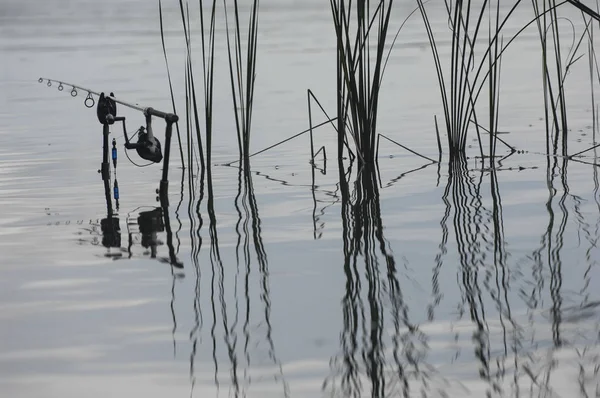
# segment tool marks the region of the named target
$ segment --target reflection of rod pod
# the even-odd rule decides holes
[[[157,236],[157,233],[164,231],[163,215],[161,207],[158,207],[153,210],[140,213],[137,220],[141,237],[141,245],[145,248],[151,248],[151,258],[156,257],[156,249],[159,244]]]
[[[121,245],[121,238],[119,218],[110,216],[101,220],[102,241],[102,245],[108,248],[112,247],[119,248]]]

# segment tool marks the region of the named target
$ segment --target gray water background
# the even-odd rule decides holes
[[[503,59],[500,128],[508,142],[524,151],[505,160],[497,171],[506,259],[504,267],[496,264],[484,231],[467,256],[483,256],[482,263],[467,268],[476,273],[475,295],[465,287],[464,246],[450,220],[447,245],[442,245],[445,209],[461,210],[443,199],[449,176],[448,162],[403,175],[428,163],[383,140],[380,152],[380,202],[385,238],[396,262],[404,312],[398,327],[398,309],[389,300],[383,275],[374,300],[364,259],[357,262],[355,291],[356,328],[349,330],[344,303],[350,289],[344,263],[334,132],[329,126],[317,130],[316,145],[328,148],[327,174],[316,173],[317,223],[314,219],[307,135],[252,159],[253,182],[268,269],[260,269],[251,241],[249,267],[236,256],[238,168],[214,166],[213,178],[222,268],[211,261],[207,209],[202,203],[203,226],[197,264],[192,259],[199,219],[187,213],[190,199],[177,148],[171,161],[170,212],[178,258],[185,264],[181,272],[150,256],[135,237],[131,258],[125,251],[126,219],[134,221],[140,210],[154,208],[160,166],[137,169],[120,153],[118,172],[121,195],[122,250],[103,248],[98,223],[106,215],[101,177],[97,173],[101,159],[101,128],[93,111],[83,107],[84,92],[75,98],[36,82],[40,76],[71,82],[160,109],[170,109],[170,97],[159,32],[158,5],[152,1],[3,1],[0,5],[0,205],[0,395],[9,397],[234,396],[264,397],[369,396],[378,380],[388,396],[484,396],[596,396],[599,386],[599,251],[600,219],[597,169],[593,165],[558,160],[545,157],[545,127],[541,86],[539,38],[535,27],[525,32]],[[312,89],[329,112],[335,109],[335,45],[327,1],[263,1],[261,6],[258,65],[251,148],[256,151],[308,128],[306,89]],[[433,114],[441,115],[441,103],[429,46],[419,14],[412,17],[401,32],[385,74],[378,131],[428,156],[437,157]],[[217,34],[214,165],[238,158],[226,61],[223,23]],[[567,79],[571,154],[592,146],[594,138],[589,71],[585,60],[575,63]],[[177,2],[164,2],[166,41],[178,106],[183,107],[184,46]],[[483,209],[483,216],[468,230],[486,230],[492,213],[491,174],[470,157],[468,181],[479,186],[482,194],[469,193],[465,213]],[[441,5],[430,4],[434,26],[442,37],[449,36]],[[415,6],[410,1],[397,5],[392,29],[396,29]],[[533,13],[526,3],[506,30],[513,33]],[[139,114],[123,109],[131,131],[144,122]],[[581,30],[581,15],[563,10]],[[378,306],[383,318],[373,324],[373,305]],[[157,257],[167,258],[167,246],[161,245]],[[380,275],[386,259],[379,258]],[[594,154],[582,159],[594,163]]]

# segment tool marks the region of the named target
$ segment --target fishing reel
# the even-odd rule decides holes
[[[125,149],[135,149],[139,156],[144,159],[156,163],[160,163],[163,158],[161,145],[159,140],[154,136],[152,128],[152,116],[149,112],[145,112],[146,122],[146,126],[141,126],[133,136],[137,135],[138,139],[136,143],[131,142],[126,130],[125,117],[116,117],[116,102],[110,97],[115,97],[111,91],[110,96],[106,96],[102,92],[99,97],[97,108],[97,116],[100,123],[111,125],[118,121],[123,122],[123,132],[125,140]]]
[[[144,159],[158,164],[163,158],[160,141],[152,134],[150,117],[147,115],[147,127],[141,126],[136,133],[138,137],[137,143],[131,143],[128,138],[124,129],[124,133],[126,142],[124,147],[127,149],[135,149],[140,157]]]

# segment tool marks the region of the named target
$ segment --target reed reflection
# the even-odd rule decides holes
[[[190,193],[190,198],[187,209],[190,225],[190,231],[191,259],[194,270],[195,279],[194,282],[194,292],[193,311],[194,315],[193,326],[189,333],[189,337],[191,342],[190,365],[190,370],[191,388],[193,393],[196,382],[196,376],[195,365],[198,352],[198,345],[201,340],[201,336],[203,321],[201,299],[201,278],[202,274],[200,264],[200,257],[203,240],[201,233],[204,224],[201,209],[204,198],[204,180],[205,170],[202,166],[199,171],[191,167],[188,170],[188,190]],[[212,178],[209,167],[208,180],[212,191]],[[196,180],[194,172],[200,171],[200,178]]]
[[[585,200],[571,192],[568,180],[569,159],[556,155],[558,150],[555,146],[553,156],[547,157],[546,176],[547,198],[544,205],[548,220],[537,247],[527,257],[532,265],[532,288],[523,296],[532,314],[541,313],[542,326],[533,337],[540,344],[546,343],[549,347],[546,352],[533,353],[528,357],[524,366],[533,382],[537,379],[544,382],[537,388],[551,391],[552,387],[564,383],[565,353],[570,353],[572,363],[576,363],[579,368],[578,382],[579,386],[578,396],[589,396],[598,395],[599,387],[600,357],[597,353],[600,336],[598,325],[595,321],[600,303],[589,288],[592,281],[593,269],[599,262],[590,255],[597,247],[597,243],[600,238],[600,218],[585,216],[582,207]],[[569,252],[569,240],[577,236],[577,246],[585,249],[583,262],[586,269],[578,269],[577,260]],[[598,180],[596,168],[590,168],[594,185],[592,192],[593,196],[592,208],[600,209],[600,201],[598,197]],[[577,272],[582,272],[582,287],[578,290],[572,288],[573,283],[577,284]],[[569,282],[569,290],[562,287],[566,277]],[[570,231],[568,226],[574,226],[576,231]]]
[[[396,261],[385,237],[379,199],[379,190],[376,170],[372,167],[361,167],[353,185],[348,182],[352,169],[352,164],[346,170],[340,160],[340,184],[344,270],[346,282],[346,292],[342,300],[343,326],[340,338],[341,352],[330,361],[330,374],[322,388],[333,396],[360,397],[366,394],[374,397],[393,396],[410,396],[420,389],[410,385],[410,380],[419,380],[419,384],[426,385],[431,373],[423,360],[427,352],[425,337],[410,320],[397,274]]]
[[[558,158],[548,158],[547,176],[548,198],[546,203],[549,219],[546,233],[542,237],[540,248],[541,252],[545,252],[546,258],[550,273],[550,293],[552,306],[550,311],[551,317],[553,341],[555,347],[559,347],[563,344],[561,336],[562,306],[562,259],[561,252],[564,245],[564,236],[569,216],[566,204],[567,199],[569,195],[569,189],[567,179],[567,172],[568,160],[564,157],[562,161],[562,166],[559,165]],[[558,199],[558,214],[555,214],[553,203],[559,191],[554,187],[556,175],[560,176],[560,183],[562,186],[562,193]],[[557,170],[560,166],[563,170]]]
[[[581,368],[584,373],[599,367],[598,358],[590,360],[583,358],[597,342],[597,327],[587,322],[578,327],[565,324],[565,319],[586,320],[598,304],[588,299],[589,294],[583,294],[590,282],[589,267],[584,276],[584,286],[580,295],[571,294],[570,300],[582,300],[580,305],[566,307],[563,287],[563,270],[565,243],[570,212],[574,211],[579,233],[587,237],[590,247],[596,239],[580,208],[583,199],[570,193],[567,176],[568,160],[549,156],[547,167],[547,180],[548,196],[544,208],[548,221],[542,233],[539,246],[514,263],[504,228],[504,212],[497,167],[493,164],[488,168],[470,169],[464,157],[452,157],[448,169],[448,180],[442,198],[445,205],[445,211],[440,223],[442,236],[435,262],[432,280],[432,301],[428,307],[428,319],[433,322],[443,296],[440,275],[442,267],[452,265],[453,234],[456,241],[460,295],[458,322],[467,320],[471,354],[462,352],[459,344],[453,360],[462,356],[471,357],[478,362],[478,377],[485,386],[485,394],[489,396],[520,396],[534,391],[547,392],[565,382],[559,370],[562,358],[572,356],[582,363],[587,362]],[[528,309],[526,314],[512,309],[516,298],[521,298]],[[535,284],[522,280],[528,268]],[[464,338],[458,330],[456,342]],[[581,391],[590,391],[588,386]]]
[[[495,165],[471,173],[465,156],[457,156],[450,160],[448,172],[448,181],[443,197],[446,208],[442,221],[443,227],[442,242],[437,265],[441,264],[440,260],[446,249],[449,229],[446,224],[451,220],[458,253],[459,277],[462,298],[460,307],[460,317],[467,315],[474,328],[472,333],[473,353],[479,364],[479,377],[488,384],[488,394],[500,392],[505,374],[506,362],[510,352],[514,354],[520,345],[518,327],[513,319],[509,298],[510,286],[507,260],[509,255],[506,248],[502,202]],[[494,358],[491,352],[499,352],[494,346],[496,336],[492,336],[496,323],[500,326],[501,354]],[[489,181],[491,205],[486,199],[483,188],[486,175]],[[486,309],[487,293],[495,304],[494,308]],[[438,290],[437,274],[434,274],[434,293]],[[494,326],[490,328],[489,317],[496,313],[499,318],[491,320]]]
[[[284,377],[281,364],[276,354],[271,321],[271,302],[268,259],[262,236],[262,223],[254,190],[249,162],[243,161],[237,170],[238,188],[234,203],[237,215],[235,252],[223,252],[220,247],[218,214],[212,168],[209,161],[206,168],[206,209],[208,216],[208,233],[210,241],[209,259],[210,263],[210,305],[209,309],[211,350],[214,372],[214,382],[217,389],[227,388],[232,396],[246,396],[251,389],[251,381],[264,378],[260,375],[266,369],[272,369],[274,382],[280,386],[283,396],[289,396],[289,389]],[[201,193],[192,206],[195,220],[192,243],[193,262],[197,270],[197,279],[194,304],[195,324],[191,334],[193,351],[190,360],[190,367],[193,389],[196,382],[195,366],[204,322],[200,297],[201,291],[200,253],[202,220],[200,203],[204,197]],[[233,267],[228,267],[232,260],[236,263]],[[263,363],[266,355],[269,363]],[[229,253],[236,256],[234,261]]]
[[[260,218],[258,206],[254,190],[249,158],[245,158],[238,170],[238,191],[235,201],[235,205],[238,216],[236,227],[237,240],[236,245],[236,257],[238,266],[235,286],[237,291],[237,283],[240,270],[240,263],[243,264],[243,287],[246,304],[244,310],[243,328],[244,340],[244,359],[248,368],[251,362],[249,350],[250,346],[261,346],[259,341],[253,342],[249,331],[252,319],[252,308],[250,304],[252,263],[254,257],[258,267],[258,281],[262,306],[262,312],[257,323],[265,328],[264,337],[268,358],[276,372],[273,376],[276,383],[281,384],[282,391],[284,396],[289,396],[289,388],[284,376],[282,366],[276,354],[271,321],[271,303],[268,260],[262,236],[262,223]],[[250,383],[249,373],[245,372],[245,384],[247,389]],[[255,248],[253,256],[251,247]],[[236,307],[236,323],[238,312]]]
[[[580,311],[596,303],[593,299],[593,294],[589,289],[592,282],[593,269],[598,263],[598,258],[592,254],[597,250],[597,243],[600,239],[600,218],[595,216],[594,225],[590,221],[590,217],[585,215],[583,208],[586,199],[572,193],[568,181],[569,159],[555,156],[548,158],[546,171],[548,195],[545,206],[548,217],[548,223],[545,231],[541,236],[539,246],[531,255],[536,265],[536,288],[532,290],[528,299],[532,308],[540,308],[544,300],[546,283],[549,278],[549,292],[551,307],[545,312],[552,325],[552,341],[555,348],[572,343],[572,337],[564,336],[563,328],[570,329],[569,324],[576,319],[584,319]],[[566,292],[563,288],[563,273],[565,241],[569,239],[568,225],[570,219],[576,226],[579,245],[585,248],[585,260],[586,268],[583,274],[583,285],[579,292]],[[594,187],[592,191],[594,209],[600,209],[600,199],[598,195],[599,184],[597,168],[591,168]],[[579,303],[575,305],[564,305],[570,301]],[[548,277],[544,270],[546,265],[548,269]],[[589,334],[581,330],[581,336]]]
[[[172,280],[171,287],[171,294],[170,307],[173,325],[171,329],[173,349],[173,356],[176,357],[177,353],[177,345],[175,336],[177,331],[178,326],[175,308],[176,292],[175,286],[176,280],[185,275],[176,273],[172,266],[171,271]],[[181,244],[180,233],[183,227],[180,213],[185,194],[185,173],[181,173],[181,177],[179,194],[180,194],[178,203],[175,212],[175,216],[178,226],[175,233],[175,237],[177,244],[174,252],[179,253],[180,246]]]

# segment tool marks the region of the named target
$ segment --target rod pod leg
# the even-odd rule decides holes
[[[165,147],[164,151],[163,164],[162,177],[160,182],[159,193],[160,200],[162,204],[166,204],[168,207],[168,174],[170,154],[170,150],[172,134],[173,120],[166,120],[165,141]]]
[[[104,183],[105,196],[106,200],[107,208],[107,218],[110,220],[113,216],[112,200],[111,196],[110,181],[110,174],[109,151],[110,151],[109,144],[109,136],[110,132],[108,122],[103,125],[103,158],[100,171],[102,179]]]

